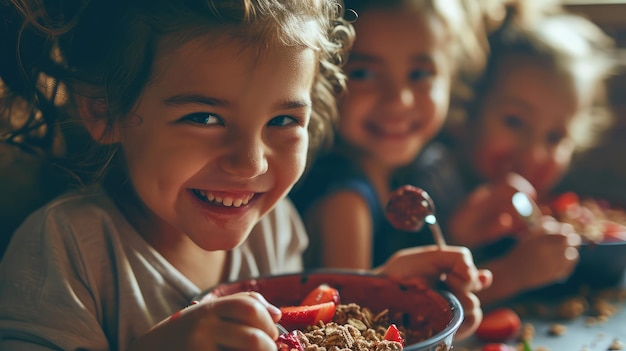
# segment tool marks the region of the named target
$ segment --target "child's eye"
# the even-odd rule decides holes
[[[180,121],[186,121],[197,124],[208,125],[214,125],[218,124],[222,126],[223,122],[220,116],[210,113],[204,112],[199,113],[194,113],[184,116]]]
[[[565,138],[565,135],[561,132],[555,131],[548,133],[548,134],[546,138],[547,143],[550,145],[555,145]]]
[[[348,70],[347,73],[348,79],[353,80],[366,80],[373,79],[375,75],[374,76],[374,72],[368,69],[356,69]]]
[[[418,69],[420,70],[414,70],[409,73],[409,79],[413,81],[421,80],[425,78],[427,78],[433,75],[433,72],[428,70]]]
[[[268,123],[269,126],[280,126],[278,127],[287,126],[299,122],[299,120],[293,117],[284,115],[283,115],[272,118]]]
[[[504,119],[504,124],[511,129],[519,129],[523,126],[523,122],[521,118],[517,116],[513,115],[506,115]]]

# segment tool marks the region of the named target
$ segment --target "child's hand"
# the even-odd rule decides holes
[[[134,342],[129,350],[185,350],[189,351],[198,350],[207,351],[230,350],[246,350],[275,351],[277,347],[274,340],[278,337],[278,332],[274,323],[280,319],[281,314],[280,310],[266,301],[264,297],[257,292],[235,294],[202,302],[176,313],[153,328]]]
[[[559,222],[548,216],[542,216],[541,225],[537,228],[523,235],[518,236],[518,242],[504,260],[510,269],[511,273],[517,278],[521,290],[532,289],[563,280],[570,276],[578,261],[578,253],[577,248],[581,242],[580,236],[575,233],[571,225]]]
[[[448,223],[448,229],[447,233],[452,243],[473,248],[491,243],[505,236],[521,232],[527,229],[527,224],[518,214],[512,202],[513,195],[518,192],[522,192],[532,199],[536,196],[535,190],[527,180],[517,174],[511,173],[501,181],[485,184],[474,190],[458,208]]]
[[[485,270],[480,270],[476,268],[470,251],[465,247],[445,246],[441,249],[435,246],[425,246],[400,250],[389,259],[385,265],[377,269],[377,272],[388,276],[392,279],[400,281],[408,281],[416,279],[424,280],[433,287],[440,283],[442,278],[447,287],[459,300],[464,308],[465,316],[463,324],[455,336],[458,340],[470,335],[478,326],[482,318],[482,311],[479,300],[474,293],[489,287],[492,281],[491,271]]]

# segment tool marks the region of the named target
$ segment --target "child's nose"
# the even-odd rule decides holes
[[[550,159],[550,154],[546,147],[542,145],[534,144],[528,144],[522,151],[518,161],[518,172],[529,179],[534,177],[537,173],[542,171]]]
[[[400,111],[407,110],[413,107],[415,103],[415,97],[413,89],[410,85],[398,82],[398,83],[389,84],[386,90],[385,95],[385,103],[390,111]]]
[[[249,140],[251,138],[241,137],[236,138],[232,138],[231,145],[226,154],[221,157],[220,164],[221,168],[226,172],[241,178],[248,179],[256,177],[267,172],[268,168],[268,163],[265,152],[265,147],[262,141],[257,139]]]
[[[526,162],[530,165],[535,165],[539,166],[543,164],[549,157],[549,153],[546,147],[543,145],[531,144],[527,149],[525,153]]]

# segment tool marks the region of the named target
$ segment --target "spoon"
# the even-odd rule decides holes
[[[388,219],[394,227],[399,230],[415,232],[419,231],[422,227],[424,223],[428,224],[438,248],[444,247],[446,243],[436,217],[435,212],[434,204],[427,192],[420,188],[410,185],[404,185],[392,192],[386,208],[386,215]]]
[[[287,329],[280,324],[279,323],[275,323],[277,330],[278,328],[279,335],[289,334],[287,333],[289,333]]]
[[[511,197],[512,204],[516,211],[520,219],[522,219],[527,226],[532,229],[537,225],[540,219],[541,215],[541,211],[536,203],[525,193],[520,191],[513,194],[512,199]]]

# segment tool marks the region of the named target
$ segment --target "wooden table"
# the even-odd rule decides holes
[[[503,304],[520,312],[522,323],[529,323],[534,326],[535,334],[531,343],[533,350],[544,348],[551,351],[601,351],[612,350],[608,347],[616,340],[621,342],[626,351],[626,275],[619,286],[608,289],[599,289],[586,296],[599,296],[610,295],[610,299],[605,300],[617,308],[617,312],[612,315],[604,322],[599,323],[589,310],[584,314],[574,319],[565,319],[557,317],[556,309],[566,298],[561,291],[557,294],[549,291],[544,294],[532,294]],[[473,336],[468,339],[454,344],[454,351],[468,350],[475,351],[480,351],[485,344]],[[550,330],[556,323],[566,328],[564,334],[557,336],[551,334]],[[510,340],[506,343],[512,346],[517,344],[518,340]],[[537,314],[536,310],[545,312]],[[571,297],[578,294],[567,294]]]

